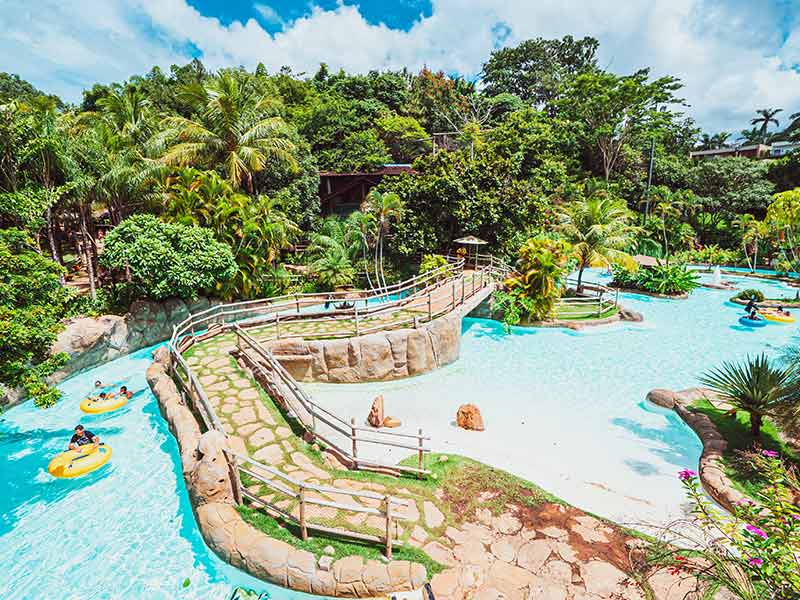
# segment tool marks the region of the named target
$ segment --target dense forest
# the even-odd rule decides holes
[[[0,76],[0,382],[22,386],[47,405],[51,393],[41,379],[60,362],[46,353],[65,316],[125,311],[133,300],[211,294],[227,299],[251,298],[294,290],[313,291],[351,285],[379,285],[415,270],[423,254],[447,253],[456,237],[470,233],[488,241],[490,251],[512,262],[529,238],[559,236],[565,207],[603,196],[629,212],[636,234],[626,238],[627,252],[660,256],[683,252],[684,260],[747,261],[763,239],[762,262],[777,257],[776,246],[754,232],[776,193],[800,187],[800,164],[795,156],[763,161],[737,157],[693,162],[688,153],[693,149],[725,147],[730,134],[704,134],[687,113],[677,77],[653,78],[647,70],[619,76],[598,66],[596,39],[567,37],[557,40],[536,39],[491,53],[478,83],[427,69],[350,74],[330,71],[323,62],[315,74],[233,68],[210,73],[200,60],[86,90],[79,106],[62,101],[12,74]],[[320,172],[370,171],[389,163],[411,163],[414,170],[384,179],[358,211],[343,217],[322,217],[319,195]],[[761,109],[742,141],[793,140],[800,132],[798,114],[780,131],[777,109]],[[77,279],[85,281],[86,293],[77,293]]]

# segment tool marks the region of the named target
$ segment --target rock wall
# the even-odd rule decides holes
[[[339,559],[328,566],[318,561],[313,553],[297,549],[285,542],[271,538],[242,519],[235,507],[229,470],[222,450],[229,443],[223,434],[213,431],[202,434],[192,412],[182,399],[175,384],[169,375],[170,357],[165,347],[154,353],[154,362],[147,371],[147,380],[158,401],[160,410],[179,444],[184,478],[203,538],[211,549],[227,562],[263,580],[299,591],[328,596],[355,597],[385,596],[393,592],[417,590],[427,581],[427,573],[422,565],[406,561],[365,561],[361,556],[350,556]]]
[[[52,381],[57,382],[77,372],[94,367],[105,362],[168,339],[171,335],[173,326],[188,317],[191,313],[201,311],[212,305],[212,301],[205,298],[201,298],[195,301],[184,301],[180,299],[172,299],[162,302],[138,301],[132,304],[128,313],[124,316],[108,315],[95,318],[78,318],[68,321],[64,330],[60,333],[51,349],[51,354],[66,352],[70,357],[69,362],[52,376]]]
[[[376,333],[340,340],[305,340],[301,338],[289,338],[271,342],[265,345],[296,380],[338,383],[348,383],[397,379],[424,373],[454,362],[459,357],[461,336],[461,313],[456,312],[437,319],[416,329],[410,328]]]
[[[705,489],[714,500],[730,512],[737,503],[747,500],[746,496],[734,488],[732,483],[725,473],[723,456],[728,444],[709,417],[694,411],[689,406],[694,402],[702,398],[715,398],[715,392],[702,388],[690,388],[685,390],[676,392],[666,389],[654,389],[648,393],[647,400],[655,404],[675,411],[697,434],[703,445],[703,451],[699,460],[698,471],[700,479]]]

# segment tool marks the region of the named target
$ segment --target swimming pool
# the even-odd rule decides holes
[[[645,315],[644,323],[623,323],[583,330],[515,328],[508,336],[500,323],[482,319],[464,319],[461,358],[448,367],[409,380],[351,385],[312,385],[307,387],[322,405],[344,415],[366,416],[373,396],[384,394],[386,412],[401,419],[407,431],[422,427],[437,451],[463,454],[505,469],[534,482],[579,507],[625,523],[662,522],[682,513],[684,496],[675,474],[682,468],[696,469],[702,446],[692,431],[672,412],[647,403],[644,396],[654,387],[681,389],[696,385],[698,376],[709,367],[759,351],[771,352],[789,342],[796,326],[771,325],[755,331],[737,324],[743,308],[728,301],[732,291],[699,288],[686,300],[670,300],[630,294],[621,295],[622,304]],[[458,405],[469,402],[479,405],[486,424],[486,432],[466,432],[453,423]],[[726,277],[741,288],[759,288],[769,296],[794,295],[796,290],[776,281]],[[594,270],[586,278],[607,283],[609,278]]]
[[[266,584],[224,563],[206,547],[197,528],[182,479],[177,445],[158,411],[157,404],[146,383],[144,372],[151,362],[151,349],[145,349],[73,378],[59,386],[65,394],[60,404],[43,411],[28,403],[10,409],[0,417],[0,524],[0,598],[25,600],[58,599],[226,600],[238,585],[269,592],[274,600],[305,599],[313,597]],[[75,480],[57,480],[47,473],[48,460],[65,448],[75,424],[81,422],[114,449],[111,461],[99,470]],[[106,415],[88,416],[79,411],[78,404],[96,381],[119,382],[138,392],[124,409]]]
[[[706,367],[764,349],[773,350],[788,342],[796,327],[773,325],[753,331],[735,324],[742,308],[727,302],[730,291],[698,289],[688,300],[664,300],[635,295],[623,295],[624,305],[645,313],[645,323],[617,325],[578,332],[556,329],[517,329],[507,336],[498,322],[466,318],[460,360],[447,368],[415,378],[388,383],[310,386],[317,400],[345,414],[366,415],[373,395],[385,394],[388,413],[402,418],[406,429],[425,428],[439,451],[467,454],[525,477],[581,507],[626,522],[657,519],[680,510],[683,496],[674,476],[678,469],[696,466],[701,446],[695,436],[673,413],[647,404],[643,397],[650,388],[691,386]],[[145,349],[63,382],[64,399],[52,409],[40,410],[29,403],[12,408],[0,417],[0,479],[4,492],[0,497],[0,598],[116,599],[120,598],[210,600],[227,599],[237,584],[268,592],[277,600],[312,598],[258,581],[221,561],[206,547],[195,524],[181,475],[177,446],[160,415],[144,376],[153,349]],[[64,447],[78,421],[99,435],[115,450],[110,464],[77,480],[56,480],[46,473],[47,462]],[[138,392],[124,409],[107,415],[86,416],[77,407],[96,379],[123,384]],[[473,401],[481,407],[488,429],[484,433],[464,432],[452,424],[457,405]],[[738,280],[742,287],[757,287],[776,297],[789,288],[766,280]],[[595,271],[588,279],[603,280]]]

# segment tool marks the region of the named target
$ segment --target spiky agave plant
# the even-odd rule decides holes
[[[701,383],[719,394],[723,399],[738,409],[750,413],[751,433],[754,437],[759,437],[764,417],[774,417],[780,420],[796,420],[800,403],[800,379],[797,367],[793,364],[785,366],[772,363],[764,353],[754,357],[749,357],[742,363],[724,362],[721,366],[706,373],[700,379]]]

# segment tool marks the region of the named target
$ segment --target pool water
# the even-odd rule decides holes
[[[406,432],[422,427],[436,451],[464,454],[520,475],[579,507],[624,523],[663,522],[683,514],[684,496],[675,474],[683,468],[696,469],[702,446],[692,431],[673,412],[652,405],[644,399],[648,391],[656,387],[679,389],[698,385],[698,376],[711,367],[758,352],[771,353],[790,342],[796,326],[772,324],[757,330],[737,324],[744,308],[727,301],[734,292],[699,288],[686,300],[670,300],[630,294],[620,295],[623,305],[644,314],[644,323],[622,323],[582,330],[514,328],[508,335],[499,322],[481,319],[464,319],[460,360],[445,368],[408,380],[350,385],[315,384],[307,387],[318,402],[344,416],[365,416],[375,395],[384,394],[386,413],[401,419]],[[456,408],[464,403],[478,404],[487,427],[485,432],[468,432],[455,427]],[[794,296],[796,289],[772,281],[727,277],[740,288],[759,288],[771,297]],[[586,278],[608,284],[608,277],[594,270]],[[398,460],[402,455],[387,453],[373,456]]]
[[[59,386],[65,395],[58,405],[44,411],[28,403],[12,408],[0,416],[0,541],[0,598],[22,600],[52,598],[62,600],[149,599],[227,600],[238,585],[269,593],[276,600],[312,598],[261,582],[223,562],[207,548],[196,525],[182,478],[177,445],[158,411],[157,404],[146,383],[145,371],[151,362],[151,349],[145,349],[73,378]],[[55,479],[47,473],[47,462],[67,446],[74,426],[80,421],[113,449],[111,461],[93,473],[71,480]],[[79,402],[91,391],[94,380],[127,385],[136,394],[123,409],[104,415],[89,416],[79,411]]]

